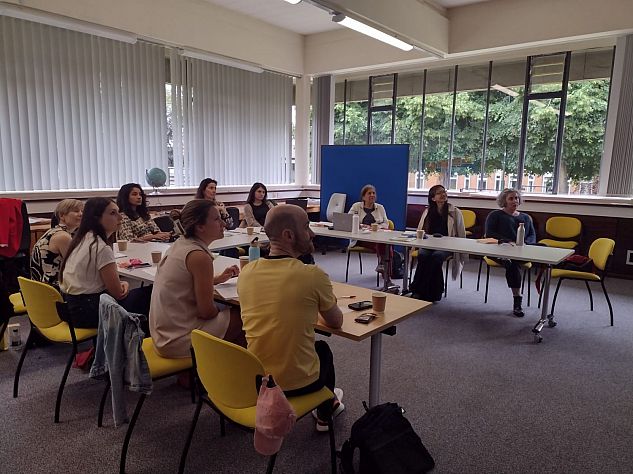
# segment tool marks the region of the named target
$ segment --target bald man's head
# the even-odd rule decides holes
[[[312,243],[312,233],[309,228],[309,220],[306,212],[301,207],[293,205],[279,205],[271,209],[266,215],[265,226],[266,233],[272,244],[282,246],[287,250],[292,250],[299,255],[310,253],[314,250]]]

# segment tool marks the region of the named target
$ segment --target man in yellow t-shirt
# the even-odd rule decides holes
[[[331,409],[335,416],[343,411],[342,390],[335,387],[335,376],[332,353],[324,341],[315,341],[314,325],[320,313],[327,326],[340,329],[342,322],[342,313],[339,307],[328,275],[317,266],[304,264],[296,258],[314,251],[308,217],[304,209],[291,205],[280,205],[270,210],[266,217],[265,227],[270,243],[270,255],[247,264],[239,276],[238,285],[241,313],[249,351],[256,355],[288,396],[294,396],[315,392],[326,386],[335,393],[335,398],[330,405],[320,407],[315,415],[317,419],[317,431],[327,431],[327,425],[323,420]]]

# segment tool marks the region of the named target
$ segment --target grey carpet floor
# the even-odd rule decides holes
[[[436,460],[438,473],[630,473],[633,466],[633,282],[612,279],[607,284],[615,312],[615,327],[609,327],[607,305],[597,287],[594,292],[595,310],[589,312],[589,298],[583,285],[565,282],[556,308],[558,327],[543,329],[544,343],[534,344],[530,330],[539,316],[534,299],[523,320],[512,316],[510,293],[500,270],[492,270],[489,303],[483,303],[483,291],[475,292],[477,261],[470,261],[464,271],[464,288],[450,280],[447,298],[398,326],[395,337],[383,336],[382,401],[396,401],[407,409],[406,415]],[[0,472],[23,473],[46,472],[116,472],[125,428],[114,429],[108,409],[104,428],[96,428],[97,408],[103,385],[72,369],[62,403],[61,424],[53,424],[53,412],[57,387],[67,352],[66,347],[50,346],[29,351],[22,373],[19,398],[12,399],[12,381],[20,352],[0,352]],[[175,473],[193,411],[188,392],[169,379],[155,383],[155,392],[147,399],[131,443],[128,459],[128,473]],[[264,473],[267,460],[253,451],[251,434],[229,426],[226,437],[220,438],[218,417],[207,408],[201,417],[188,458],[187,472]],[[338,446],[349,436],[352,423],[363,414],[362,401],[368,399],[369,341],[355,343],[338,337],[326,338],[334,353],[338,385],[344,389],[346,410],[337,420],[336,433]],[[313,420],[304,417],[284,443],[275,473],[320,473],[328,471],[328,437],[315,432]],[[345,254],[330,251],[326,256],[316,255],[317,261],[337,281],[345,280]],[[359,275],[357,259],[351,259],[350,283],[365,286],[375,285],[374,259],[365,257],[365,275]],[[137,394],[129,394],[129,405],[131,413]]]

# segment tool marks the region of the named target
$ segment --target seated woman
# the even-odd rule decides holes
[[[111,247],[108,243],[117,230],[122,219],[116,204],[107,198],[97,197],[86,201],[80,225],[71,241],[66,255],[61,264],[59,275],[60,287],[68,304],[68,312],[75,326],[81,328],[97,328],[99,319],[99,298],[102,293],[106,292],[119,301],[121,305],[131,312],[147,314],[150,287],[139,288],[130,292],[128,283],[119,279],[114,253]]]
[[[59,290],[58,276],[63,258],[67,255],[68,250],[73,234],[80,225],[84,203],[75,199],[63,199],[56,207],[54,214],[57,224],[47,231],[34,245],[31,255],[31,275],[32,279],[46,283]]]
[[[244,207],[244,219],[241,223],[240,227],[251,227],[264,226],[267,213],[271,209],[276,205],[274,202],[267,199],[267,187],[263,184],[256,181],[251,188],[247,199],[247,203]]]
[[[161,356],[171,358],[190,357],[191,330],[200,329],[225,340],[245,346],[245,340],[239,310],[217,305],[213,301],[214,284],[222,283],[239,274],[239,268],[235,266],[228,267],[221,274],[214,276],[213,257],[208,247],[214,241],[222,238],[225,225],[215,205],[209,200],[193,200],[186,204],[178,217],[184,233],[170,248],[158,267],[151,300],[150,315],[150,331],[156,350]]]
[[[443,185],[435,185],[429,189],[428,198],[428,208],[424,211],[417,229],[422,229],[429,234],[440,234],[444,236],[459,237],[465,237],[465,230],[462,213],[459,209],[448,202],[447,193]],[[418,262],[415,275],[410,287],[413,297],[424,300],[434,302],[441,299],[444,288],[444,282],[442,268],[443,262],[452,254],[446,251],[425,249],[419,249]],[[455,280],[463,268],[463,257],[459,254],[455,254],[452,264],[452,276]]]
[[[497,203],[500,208],[489,213],[485,223],[485,235],[500,241],[515,242],[517,237],[517,229],[522,222],[525,228],[524,244],[536,244],[536,233],[530,216],[517,210],[521,202],[521,195],[517,190],[506,188],[497,196]],[[521,268],[522,262],[517,260],[494,258],[495,261],[506,268],[506,281],[513,294],[513,314],[518,317],[523,317],[522,298],[520,293],[521,281]]]
[[[226,210],[225,204],[217,200],[216,201],[217,187],[217,181],[211,178],[205,178],[200,183],[195,195],[195,199],[203,199],[210,200],[216,207],[225,223],[227,228],[233,228],[233,220]]]
[[[384,207],[376,202],[377,196],[375,186],[368,184],[361,189],[361,201],[353,204],[348,212],[352,214],[358,213],[361,226],[366,228],[375,223],[381,228],[385,229],[389,228],[389,224],[386,212]],[[375,272],[382,273],[385,280],[390,284],[390,269],[385,267],[382,261],[387,260],[392,253],[391,246],[366,242],[351,242],[350,245],[358,245],[375,251],[378,258],[378,265]]]
[[[121,211],[123,220],[117,233],[117,238],[121,240],[140,241],[151,241],[155,240],[168,241],[172,235],[168,232],[161,232],[158,226],[151,218],[148,211],[146,196],[140,185],[136,183],[129,183],[122,186],[117,195],[117,205]]]

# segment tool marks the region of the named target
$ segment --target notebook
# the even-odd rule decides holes
[[[336,212],[332,214],[333,230],[343,231],[348,232],[352,232],[353,215],[346,213],[338,213]]]

